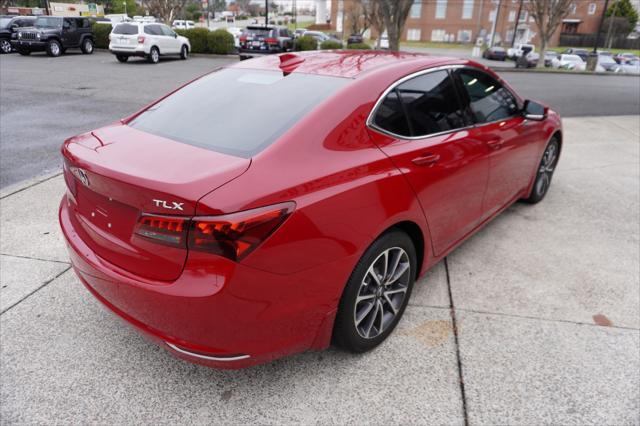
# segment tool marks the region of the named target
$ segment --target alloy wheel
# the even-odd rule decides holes
[[[372,339],[383,333],[393,321],[398,314],[402,306],[408,290],[411,276],[411,270],[410,259],[405,250],[399,247],[393,247],[386,250],[377,257],[369,267],[361,283],[356,300],[354,310],[354,320],[358,334],[365,339]]]
[[[538,172],[538,176],[536,182],[535,189],[538,196],[541,196],[545,194],[549,187],[558,157],[557,152],[557,145],[554,141],[548,145],[543,156]]]
[[[50,49],[52,56],[58,56],[60,53],[60,49],[59,45],[55,42],[52,42],[50,46]]]
[[[10,53],[12,48],[11,49],[11,45],[9,41],[4,39],[0,41],[0,51],[2,51],[2,53]]]

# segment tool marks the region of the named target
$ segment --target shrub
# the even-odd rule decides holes
[[[294,49],[297,51],[303,51],[316,50],[318,45],[317,40],[310,36],[303,36],[296,39],[294,43]]]
[[[207,44],[210,52],[217,54],[232,54],[235,48],[234,36],[225,29],[218,29],[213,31],[208,34]]]
[[[205,28],[193,28],[191,29],[180,29],[174,30],[179,34],[188,38],[191,46],[190,53],[208,53],[209,49],[207,43],[209,32],[209,30]]]
[[[346,49],[364,50],[368,50],[372,48],[367,44],[365,43],[352,43],[354,44],[349,44]]]
[[[342,42],[335,40],[326,40],[321,43],[320,48],[324,50],[340,49],[344,48]]]
[[[112,29],[112,25],[104,24],[92,23],[92,29],[94,36],[94,44],[96,48],[108,49],[109,41],[108,37]]]

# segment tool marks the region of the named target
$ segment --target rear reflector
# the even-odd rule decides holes
[[[145,40],[145,37],[143,36],[138,36],[137,41],[139,44],[143,44]]]
[[[151,240],[157,243],[175,247],[208,252],[223,256],[235,261],[239,261],[245,257],[274,232],[294,210],[296,203],[290,202],[220,216],[196,217],[191,218],[187,217],[165,216],[142,214],[134,230],[134,234]]]

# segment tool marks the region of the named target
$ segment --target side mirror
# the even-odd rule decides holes
[[[175,39],[176,38],[178,37],[178,34],[176,33],[173,34]]]
[[[548,107],[544,106],[541,104],[534,101],[529,100],[525,100],[523,108],[523,113],[525,118],[531,120],[538,121],[542,121],[546,119],[548,111]]]

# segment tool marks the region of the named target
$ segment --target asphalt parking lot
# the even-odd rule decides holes
[[[218,371],[182,362],[143,338],[102,307],[81,285],[70,268],[57,221],[57,207],[65,186],[58,173],[3,187],[0,199],[0,423],[89,423],[342,424],[347,423],[406,424],[640,424],[640,116],[637,103],[633,115],[565,118],[564,150],[548,197],[538,205],[515,204],[429,272],[417,285],[406,314],[392,337],[374,351],[357,356],[338,351],[310,352],[241,371]],[[9,60],[1,59],[2,157],[8,151],[5,126],[13,139],[65,137],[120,117],[166,91],[171,78],[181,82],[212,67],[212,58],[192,58],[189,72],[180,61],[161,63],[151,78],[146,64],[132,64],[124,70],[108,56],[98,53],[90,61],[105,61],[105,72],[89,67],[71,80],[56,63],[47,74],[55,85],[42,83],[46,69],[25,67],[22,84],[14,74],[5,79]],[[48,120],[45,107],[57,103],[56,120]],[[70,55],[66,71],[79,74]],[[56,100],[63,93],[77,94],[76,99]],[[48,149],[42,144],[28,147],[36,153]],[[2,163],[2,174],[13,173],[9,163]],[[513,81],[526,89],[534,83]],[[616,77],[603,77],[615,87]],[[25,154],[14,152],[13,162]]]

